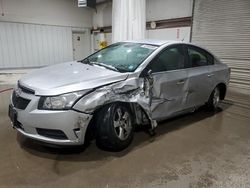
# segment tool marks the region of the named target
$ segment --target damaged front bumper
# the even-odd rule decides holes
[[[23,93],[21,97],[31,100],[25,109],[16,109],[13,105],[13,101],[10,107],[11,108],[9,113],[16,114],[15,116],[12,116],[12,126],[19,132],[23,135],[30,138],[50,144],[61,145],[80,145],[84,144],[86,130],[91,119],[93,115],[70,110],[38,110],[37,105],[40,97]]]
[[[92,116],[88,114],[85,114],[73,111],[41,112],[36,111],[31,113],[28,118],[23,119],[22,113],[18,113],[18,126],[14,127],[19,132],[23,135],[30,138],[40,141],[52,144],[61,145],[80,145],[84,144],[85,135],[88,124]]]

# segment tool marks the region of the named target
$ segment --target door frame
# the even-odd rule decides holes
[[[92,46],[91,39],[91,35],[90,31],[92,30],[85,28],[73,28],[72,31],[72,52],[73,60],[75,60],[74,53],[74,34],[88,34],[89,36],[89,42],[88,40],[89,46],[89,51],[91,55],[92,51]]]
[[[187,55],[185,51],[185,47],[184,44],[179,43],[177,44],[172,44],[164,48],[156,55],[153,58],[146,66],[141,72],[139,77],[144,78],[149,76],[148,73],[149,69],[150,71],[150,66],[154,61],[159,56],[166,50],[167,50],[176,46],[180,46],[181,49],[183,53],[184,57],[184,68],[180,69],[165,71],[163,71],[151,73],[152,78],[156,75],[162,74],[165,75],[173,73],[186,71],[187,61],[188,63]],[[157,118],[157,120],[161,120],[165,119],[171,116],[173,116],[178,113],[185,110],[185,106],[183,109],[179,110],[176,111],[171,114],[171,113],[166,115],[165,117],[161,117],[160,119]],[[151,96],[151,103],[153,99],[153,96]],[[153,86],[152,85],[151,89],[152,91]],[[170,102],[173,99],[169,99]],[[154,93],[151,91],[150,91],[150,93]],[[186,76],[186,78],[185,81],[187,78]],[[150,107],[151,109],[151,106]]]
[[[190,44],[184,44],[183,46],[186,58],[189,65],[191,65],[191,66],[186,68],[189,80],[190,86],[189,84],[189,89],[188,93],[187,102],[188,107],[192,108],[193,107],[195,108],[202,105],[206,103],[213,89],[213,84],[214,80],[213,77],[209,78],[208,75],[214,70],[212,69],[215,64],[214,61],[214,56],[208,51],[198,46]],[[201,100],[200,103],[195,103],[191,101],[191,103],[190,100],[191,100],[189,95],[195,94],[195,97],[193,98],[199,98],[199,92],[195,91],[192,90],[192,79],[190,76],[190,72],[195,72],[195,71],[199,72],[200,70],[198,69],[204,69],[208,72],[204,73],[205,76],[203,77],[206,78],[207,82],[207,86],[210,87],[210,93],[208,93],[204,100],[205,101]],[[212,58],[213,56],[213,62],[212,64],[208,64],[203,66],[199,66],[193,67],[191,62],[190,61],[188,50],[188,46],[189,47],[200,50],[200,51],[204,52],[208,62],[209,58],[208,56],[209,54]],[[196,104],[194,106],[190,105],[190,103],[192,104]]]

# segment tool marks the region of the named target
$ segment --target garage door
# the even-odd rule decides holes
[[[39,67],[52,64],[73,60],[72,35],[72,28],[70,27],[53,26],[33,24],[17,23],[4,22],[0,22],[0,69],[5,68],[14,68],[35,67]]]
[[[195,0],[194,7],[193,23],[192,36],[192,42],[199,44],[203,46],[213,52],[225,63],[229,65],[232,69],[230,84],[230,88],[250,94],[250,0]]]

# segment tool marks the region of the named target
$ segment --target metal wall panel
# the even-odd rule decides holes
[[[34,67],[38,67],[73,60],[72,33],[72,27],[67,27],[53,26],[32,24],[16,23],[4,22],[0,22],[0,68],[15,68]]]
[[[250,93],[250,22],[250,1],[248,0],[195,0],[192,35],[192,42],[199,44],[207,48],[216,54],[223,62],[228,64],[232,69],[231,79],[230,84],[231,87],[237,89],[244,89],[244,92]]]
[[[152,39],[169,40],[175,40],[179,41],[190,42],[190,27],[178,27],[176,28],[170,28],[158,29],[148,30],[146,31],[147,37],[147,38]]]

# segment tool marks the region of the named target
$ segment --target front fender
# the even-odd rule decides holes
[[[110,103],[119,102],[134,103],[139,104],[146,113],[151,122],[151,124],[153,128],[157,126],[156,121],[151,118],[152,117],[150,108],[151,98],[150,94],[151,92],[149,91],[151,87],[148,87],[149,84],[147,79],[139,78],[133,78],[125,81],[106,86],[96,89],[96,90],[80,99],[74,106],[73,109],[86,113],[90,113],[90,114],[94,113],[96,109],[98,109],[103,106]]]

